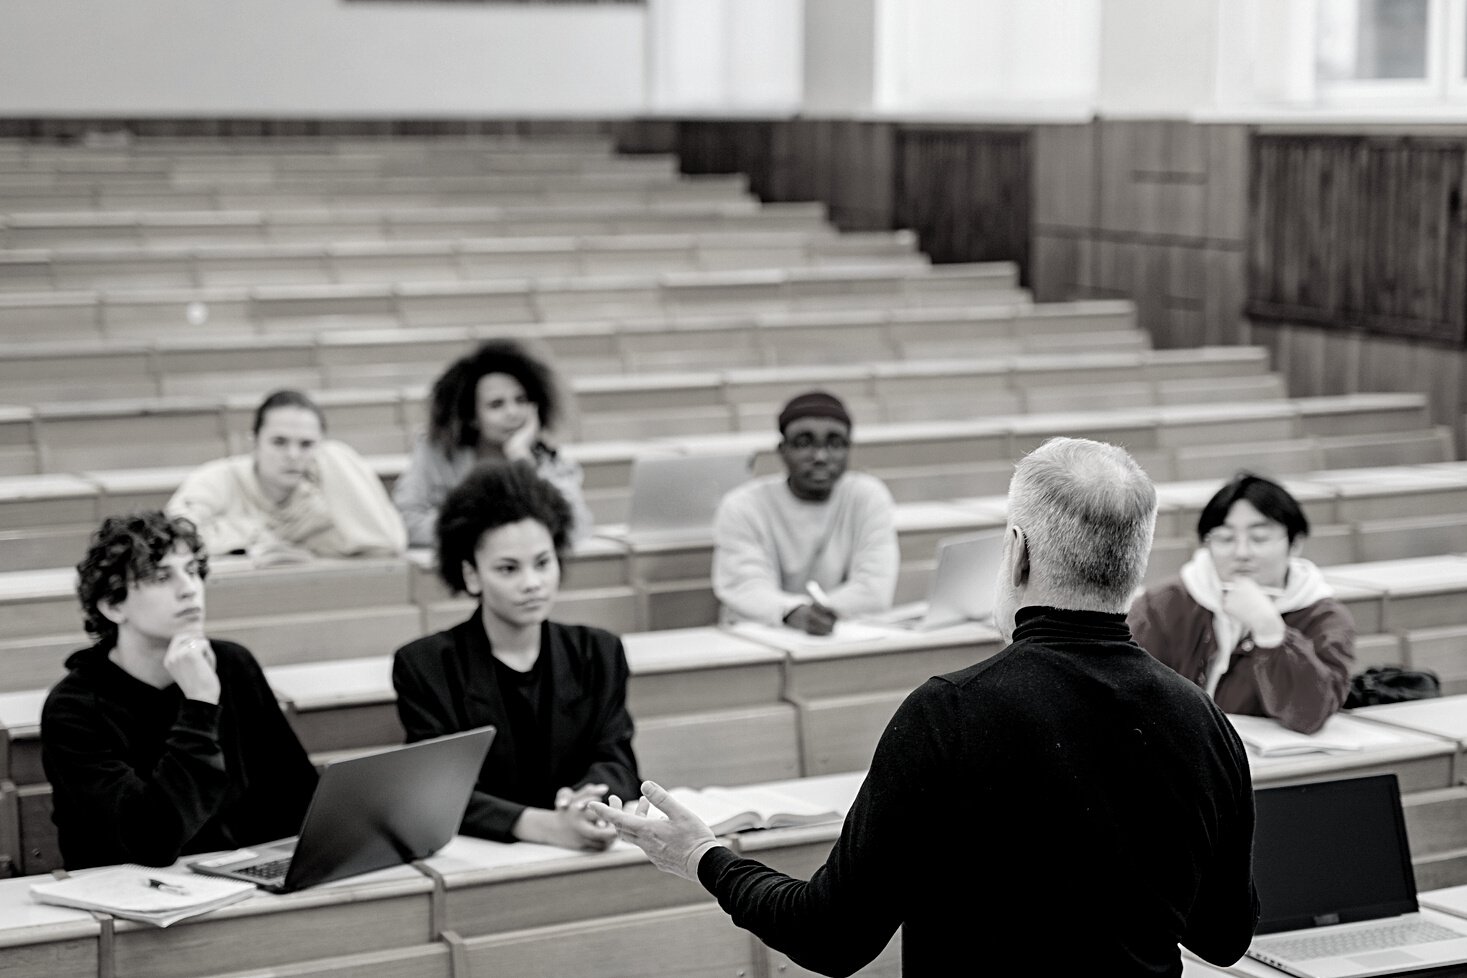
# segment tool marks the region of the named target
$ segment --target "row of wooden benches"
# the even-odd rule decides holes
[[[513,337],[540,351],[564,375],[718,370],[783,366],[820,371],[864,371],[874,364],[921,359],[955,360],[959,365],[981,358],[999,362],[1018,354],[1140,352],[1149,346],[1147,335],[1135,327],[1133,305],[1119,300],[1034,305],[994,303],[964,307],[730,313],[681,318],[672,325],[662,316],[609,317],[601,320],[400,329],[334,329],[270,335],[194,336],[185,328],[168,329],[163,336],[98,341],[82,339],[0,343],[0,387],[9,403],[195,393],[258,393],[287,383],[313,390],[426,384],[447,363],[486,338]],[[1213,365],[1212,351],[1197,354],[1198,373]],[[982,391],[975,391],[974,410],[983,409]]]
[[[420,239],[440,237],[529,236],[580,234],[681,232],[694,230],[739,229],[765,230],[825,227],[825,208],[819,203],[766,203],[741,198],[716,201],[673,200],[646,202],[537,202],[491,206],[435,206],[388,201],[369,206],[268,209],[263,206],[229,211],[96,211],[7,214],[0,218],[0,247],[93,246],[136,243],[179,244]]]
[[[107,291],[90,290],[0,293],[0,335],[16,340],[150,338],[181,334],[232,336],[349,328],[404,328],[544,322],[661,315],[670,327],[680,318],[713,314],[845,309],[882,310],[916,307],[962,307],[985,304],[1026,305],[1029,295],[1016,287],[1016,267],[1003,263],[929,267],[900,257],[884,264],[878,259],[840,266],[653,274],[520,278],[390,284],[271,285],[190,289]]]
[[[627,702],[638,723],[635,747],[643,772],[671,785],[741,784],[790,777],[827,775],[864,769],[884,725],[909,690],[927,676],[956,670],[995,653],[1003,644],[996,632],[978,624],[926,634],[896,633],[822,645],[762,638],[752,640],[713,628],[624,636],[632,673]],[[267,674],[302,741],[318,760],[400,742],[387,654],[348,660],[267,668]],[[44,872],[60,862],[49,817],[50,795],[39,757],[39,715],[44,689],[0,695],[0,858],[16,852],[26,873]],[[1462,875],[1466,828],[1454,824],[1467,801],[1457,747],[1426,736],[1399,744],[1391,756],[1408,797],[1420,792],[1412,820],[1413,853],[1439,874]],[[1255,776],[1267,780],[1288,779],[1309,759],[1257,762]]]
[[[819,387],[840,395],[863,426],[899,422],[972,420],[1069,409],[1124,407],[1139,409],[1211,402],[1284,404],[1281,379],[1265,370],[1266,352],[1258,348],[1223,347],[1200,350],[1041,354],[985,359],[910,360],[831,367],[759,367],[577,376],[564,380],[575,405],[555,434],[567,445],[735,432],[771,433],[780,403],[799,391]],[[0,374],[13,370],[17,387],[46,392],[49,403],[8,405],[0,414],[0,471],[50,471],[185,464],[247,449],[251,420],[263,388],[230,395],[231,384],[220,382],[211,394],[135,397],[107,397],[150,382],[127,368],[147,364],[147,357],[93,355],[76,359],[75,381],[45,387],[44,371],[26,385],[21,362],[0,362]],[[426,419],[427,379],[442,367],[412,361],[395,365],[406,376],[418,370],[413,387],[389,386],[385,377],[376,386],[317,391],[332,434],[368,454],[407,452]],[[1417,394],[1356,397],[1357,406],[1373,405],[1383,413],[1369,419],[1375,428],[1408,429],[1426,423]],[[275,373],[251,372],[247,378],[316,390],[309,369]],[[109,375],[92,379],[89,360]],[[88,384],[107,389],[67,393]],[[1322,415],[1331,408],[1320,404],[1312,413]],[[469,350],[466,342],[453,355]]]
[[[1074,433],[1126,445],[1157,480],[1220,478],[1245,465],[1283,475],[1354,466],[1449,461],[1453,456],[1449,430],[1426,424],[1424,399],[1419,395],[1369,394],[1270,401],[1242,401],[1073,412],[996,415],[963,421],[936,420],[862,424],[851,463],[886,479],[899,500],[937,499],[1002,491],[1014,460],[1049,437]],[[0,479],[0,500],[11,527],[56,525],[52,512],[77,512],[76,499],[95,513],[171,492],[188,468],[240,445],[223,434],[222,420],[243,418],[250,405],[234,400],[231,413],[221,412],[217,403],[175,403],[176,414],[151,415],[79,405],[69,411],[78,423],[66,425],[67,410],[43,416],[47,462],[59,470],[46,476],[17,475]],[[664,437],[578,442],[562,449],[582,465],[586,498],[599,523],[624,521],[633,463],[641,455],[715,454],[752,456],[758,474],[777,470],[776,437],[771,425],[753,431],[695,432]],[[383,431],[398,432],[395,401],[363,402],[357,430],[368,428],[376,411]],[[34,447],[35,418],[18,409],[16,427],[0,426],[20,452]],[[389,486],[407,463],[405,451],[366,456]],[[150,431],[152,441],[135,440]]]
[[[89,248],[11,249],[0,253],[0,291],[149,288],[201,288],[247,284],[292,284],[479,280],[493,278],[706,271],[747,268],[793,267],[900,260],[925,265],[911,232],[832,233],[823,229],[761,232],[728,231],[679,234],[437,239],[414,241],[171,246],[154,245]]]
[[[1306,549],[1338,585],[1363,634],[1397,636],[1380,653],[1388,662],[1410,657],[1398,641],[1405,633],[1467,625],[1462,598],[1467,588],[1467,562],[1454,555],[1467,552],[1467,466],[1451,463],[1375,470],[1315,473],[1289,482],[1315,525]],[[276,664],[381,653],[419,634],[448,626],[466,615],[472,603],[449,595],[433,574],[431,553],[416,550],[405,559],[326,560],[298,567],[255,569],[239,558],[217,560],[210,601],[211,622],[253,647],[264,662]],[[709,625],[717,619],[717,606],[710,585],[711,537],[705,532],[672,537],[642,536],[609,525],[570,559],[557,616],[626,632]],[[83,642],[73,588],[74,572],[65,567],[0,574],[0,612],[9,625],[0,645],[0,689],[35,688],[54,680],[65,652]],[[936,541],[951,535],[1003,524],[1002,496],[902,504],[895,512],[902,560],[897,600],[921,599],[930,581]],[[1195,516],[1217,485],[1209,483],[1162,484],[1163,508],[1148,576],[1152,583],[1174,573],[1196,545]],[[1453,682],[1467,681],[1467,659],[1449,635],[1423,654]],[[74,562],[92,525],[77,523],[53,533],[51,544],[72,543]]]

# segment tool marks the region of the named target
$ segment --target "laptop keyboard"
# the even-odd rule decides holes
[[[1463,934],[1432,922],[1417,919],[1405,921],[1391,921],[1334,932],[1262,938],[1254,942],[1253,949],[1281,959],[1299,961],[1359,953],[1461,938]]]
[[[291,860],[290,856],[241,868],[233,872],[267,883],[274,883],[282,881],[286,876]]]

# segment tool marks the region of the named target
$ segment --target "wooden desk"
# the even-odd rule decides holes
[[[1454,782],[1454,762],[1459,745],[1450,739],[1402,728],[1396,728],[1390,744],[1350,752],[1305,754],[1293,756],[1262,758],[1249,753],[1249,764],[1255,786],[1271,786],[1390,773],[1398,775],[1402,794],[1450,787]],[[1378,731],[1382,725],[1348,714],[1342,714],[1332,720],[1346,726],[1365,724]]]
[[[263,968],[346,955],[419,948],[436,940],[432,920],[433,882],[409,866],[399,866],[282,896],[260,892],[243,901],[163,929],[121,919],[114,924],[113,973],[116,978],[178,978]]]
[[[1403,804],[1419,888],[1425,888],[1467,881],[1467,785],[1462,784],[1467,777],[1467,695],[1361,708],[1352,712],[1355,717],[1447,739],[1457,744],[1453,786],[1405,795]]]
[[[46,781],[40,760],[39,740],[41,711],[48,689],[35,689],[0,694],[0,745],[7,747],[0,755],[0,779],[8,779],[17,784],[27,784]]]
[[[1456,763],[1452,783],[1467,783],[1467,694],[1358,708],[1350,712],[1352,716],[1454,741],[1457,746]]]
[[[266,669],[266,679],[276,693],[298,738],[309,754],[403,743],[405,736],[397,716],[391,676],[392,655],[379,655],[361,658],[273,666]]]
[[[1467,610],[1463,607],[1462,595],[1467,592],[1467,557],[1455,555],[1436,556],[1331,567],[1325,569],[1326,579],[1335,586],[1350,584],[1377,589],[1384,595],[1382,628],[1376,629],[1360,627],[1361,631],[1398,631],[1439,626],[1467,624]]]
[[[636,719],[673,714],[698,713],[748,706],[768,705],[779,702],[783,679],[784,653],[720,629],[707,627],[626,634],[622,636],[631,673],[627,699],[629,712]]]
[[[838,625],[835,639],[818,639],[787,629],[762,631],[757,639],[786,653],[784,696],[797,707],[800,724],[801,772],[808,777],[867,768],[880,734],[905,696],[928,678],[963,668],[996,653],[1003,645],[997,632],[986,626],[974,623],[928,632],[882,629],[879,637],[856,641],[841,640]]]
[[[95,978],[106,973],[100,966],[102,922],[88,912],[39,904],[30,900],[29,889],[32,884],[52,878],[48,876],[0,879],[0,978]]]

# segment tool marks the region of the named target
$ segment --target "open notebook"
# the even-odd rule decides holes
[[[181,873],[129,864],[79,872],[66,878],[33,884],[29,892],[37,902],[105,913],[162,927],[246,898],[258,890],[253,884]]]
[[[713,787],[699,789],[683,787],[671,789],[670,794],[696,814],[718,835],[755,829],[770,829],[840,821],[843,816],[839,811],[814,804],[771,788],[759,787]]]

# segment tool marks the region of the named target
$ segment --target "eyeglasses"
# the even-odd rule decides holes
[[[1234,550],[1240,541],[1246,539],[1250,546],[1255,549],[1263,548],[1279,543],[1287,536],[1287,531],[1279,526],[1253,527],[1240,535],[1231,530],[1219,529],[1211,530],[1202,540],[1210,548],[1216,550]]]
[[[844,454],[849,451],[851,442],[847,437],[840,435],[832,435],[818,442],[812,434],[802,433],[786,441],[786,445],[791,451],[802,454],[813,454],[822,449],[832,455]]]

